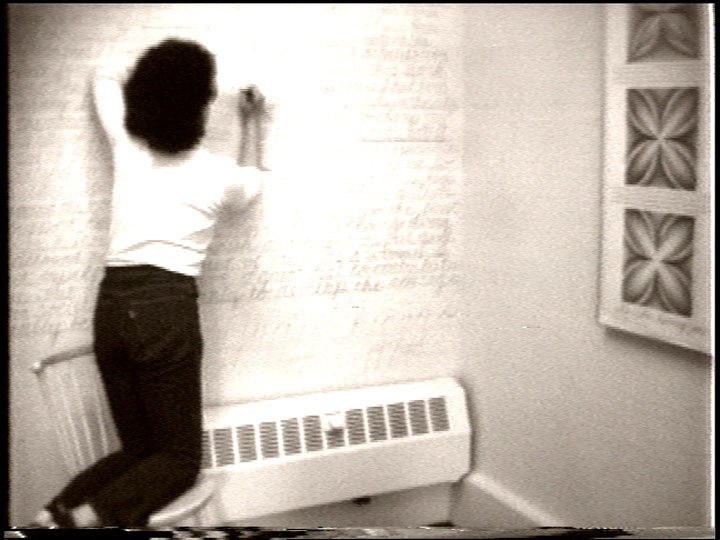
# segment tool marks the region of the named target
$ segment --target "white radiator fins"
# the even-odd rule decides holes
[[[300,436],[299,422],[297,418],[291,418],[282,421],[283,444],[284,454],[289,456],[301,453],[302,451]]]
[[[397,438],[406,437],[408,434],[408,430],[406,417],[405,404],[403,403],[395,403],[388,406],[388,410],[390,419],[390,429],[392,438]]]
[[[235,461],[235,450],[233,446],[232,428],[222,428],[213,431],[213,446],[216,466],[221,466],[234,465]]]
[[[345,411],[344,415],[346,428],[322,429],[321,417],[317,415],[285,419],[280,422],[268,421],[258,423],[259,444],[255,437],[257,427],[251,424],[206,430],[203,438],[205,442],[203,462],[203,468],[221,468],[257,460],[259,447],[261,459],[271,459],[323,450],[328,450],[396,439],[426,435],[432,432],[448,431],[450,427],[447,413],[445,397],[435,397],[428,400],[414,400],[407,403],[399,402]],[[431,427],[428,421],[427,405],[429,404]],[[369,432],[369,440],[366,436],[366,424]],[[212,439],[212,445],[206,443]]]
[[[323,440],[320,417],[318,416],[310,416],[303,418],[303,422],[305,439],[305,447],[306,451],[311,452],[318,451],[323,449]]]
[[[455,482],[469,470],[470,433],[464,391],[453,379],[440,379],[435,381],[333,392],[213,408],[205,419],[202,466],[207,474],[216,475],[219,487],[218,500],[224,519],[242,519],[363,496],[444,482]],[[251,485],[251,497],[246,496]]]
[[[248,424],[247,424],[236,427],[235,433],[238,441],[238,453],[239,451],[240,462],[247,462],[256,460],[258,458],[256,445],[255,426]]]
[[[346,414],[346,420],[348,428],[349,445],[365,444],[367,442],[363,410],[359,409],[348,410]]]
[[[208,469],[213,466],[212,459],[212,454],[209,448],[210,442],[210,438],[209,431],[203,431],[202,440],[202,458],[201,467],[204,469]]]
[[[260,431],[261,451],[263,459],[270,459],[279,457],[280,455],[278,444],[277,430],[277,426],[276,422],[262,422],[260,425]]]
[[[428,421],[427,418],[425,401],[421,400],[414,400],[409,403],[410,421],[411,429],[413,435],[421,435],[429,433]]]
[[[446,431],[450,429],[447,409],[445,400],[442,398],[433,398],[429,400],[430,405],[431,423],[432,421],[433,431]]]
[[[384,408],[380,406],[374,406],[367,409],[368,420],[370,427],[370,440],[374,442],[387,440],[387,431],[385,423],[385,417]]]

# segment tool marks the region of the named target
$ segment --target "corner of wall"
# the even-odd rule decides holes
[[[563,526],[568,525],[558,517],[549,514],[530,501],[513,492],[498,482],[480,472],[473,472],[462,480],[456,487],[454,494],[454,502],[451,512],[451,521],[456,526],[466,528],[499,529],[524,529],[538,527]]]

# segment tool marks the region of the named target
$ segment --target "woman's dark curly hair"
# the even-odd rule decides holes
[[[215,75],[215,57],[201,45],[195,42],[171,38],[147,50],[137,62],[123,88],[125,107],[125,127],[129,133],[145,141],[151,149],[164,153],[176,153],[194,148],[205,135],[205,109],[216,96]]]

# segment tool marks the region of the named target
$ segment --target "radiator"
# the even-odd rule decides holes
[[[327,392],[270,400],[208,408],[205,412],[203,440],[203,473],[213,477],[217,487],[214,503],[215,509],[226,522],[429,485],[456,481],[470,471],[470,431],[464,390],[454,379],[444,378],[437,380]]]

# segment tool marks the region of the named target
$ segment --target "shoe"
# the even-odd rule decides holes
[[[70,529],[76,529],[77,526],[69,509],[64,506],[63,504],[56,501],[53,501],[44,508],[50,513],[53,523],[55,523],[57,528]]]
[[[51,514],[49,510],[43,509],[36,515],[34,521],[29,524],[26,528],[57,528],[57,526],[54,522]]]

